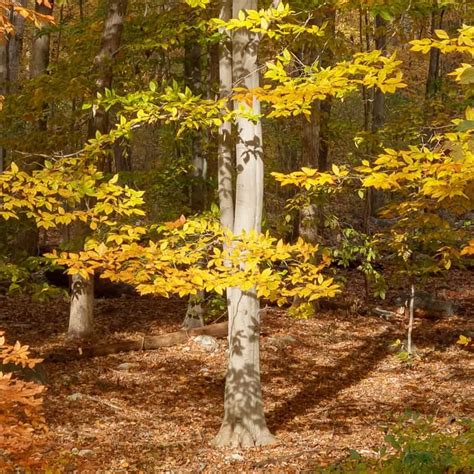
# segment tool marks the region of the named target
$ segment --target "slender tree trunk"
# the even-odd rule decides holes
[[[8,52],[9,46],[9,39],[8,37],[4,39],[4,43],[0,43],[0,96],[6,96],[8,91],[9,75],[9,56]],[[2,145],[0,148],[0,173],[4,171],[5,165],[6,154],[6,150]]]
[[[275,441],[267,427],[264,412],[260,376],[260,354],[259,350],[260,316],[259,303],[255,289],[244,292],[234,287],[228,296],[231,301],[229,319],[229,361],[226,381],[223,424],[213,443],[219,446],[247,447],[265,445]],[[244,118],[237,118],[236,165],[237,169],[235,215],[233,230],[236,235],[253,230],[260,231],[263,202],[263,190],[262,131],[260,122],[256,124]],[[245,29],[235,31],[233,39],[233,66],[234,78],[239,84],[249,88],[257,87],[259,83],[257,63],[258,36]],[[257,0],[233,0],[233,16],[237,17],[240,10],[257,8]],[[237,104],[256,114],[260,113],[260,105],[255,98],[251,107],[243,103]]]
[[[359,9],[359,40],[360,52],[369,51],[370,47],[370,39],[367,32],[368,30],[368,18],[366,13],[361,6]],[[371,113],[371,109],[369,101],[369,94],[366,86],[361,86],[363,109],[363,130],[367,133],[369,132]],[[370,189],[367,189],[365,194],[363,219],[364,221],[364,229],[366,233],[369,233],[369,222],[372,212],[371,208],[372,200],[372,194]],[[370,148],[366,141],[364,146],[366,156],[370,154]]]
[[[230,121],[224,121],[219,128],[218,137],[218,192],[221,217],[221,225],[225,228],[233,231],[234,223],[234,170],[235,162],[232,147],[232,125]],[[233,81],[232,52],[232,39],[229,31],[221,28],[220,33],[224,36],[219,46],[219,94],[221,99],[227,99],[226,106],[230,105],[229,99],[232,93]],[[219,16],[222,20],[227,21],[232,18],[232,0],[222,0]],[[227,307],[228,315],[234,314],[233,300],[232,295],[233,288],[227,288],[226,293]]]
[[[315,102],[312,106],[309,120],[304,118],[302,140],[302,164],[311,168],[317,168],[321,171],[327,170],[329,154],[329,122],[331,110],[331,98],[329,97],[324,100]],[[301,209],[298,218],[298,235],[310,242],[315,244],[321,239],[324,227],[323,205],[310,204]],[[312,62],[319,58],[322,67],[327,67],[331,64],[333,55],[331,47],[327,42],[323,50],[318,44],[312,44],[307,54],[302,54],[303,63]],[[335,31],[335,9],[327,6],[328,10],[312,21],[312,24],[320,26],[325,20],[328,24],[326,29],[329,38],[333,38]],[[295,298],[294,304],[299,304],[299,298]]]
[[[189,195],[190,207],[193,212],[201,212],[205,210],[207,206],[206,186],[207,170],[207,161],[203,152],[203,130],[196,130],[191,132],[191,183],[189,189]],[[194,94],[199,94],[203,92],[202,75],[202,48],[199,42],[199,33],[195,31],[191,31],[186,35],[184,48],[185,52],[184,59],[184,73],[186,84]],[[200,291],[195,295],[190,295],[188,302],[188,306],[185,318],[182,326],[187,329],[204,326],[204,311],[205,291]]]
[[[127,0],[110,0],[103,30],[100,49],[94,60],[94,67],[96,74],[96,93],[102,93],[106,88],[112,88],[114,59],[120,47],[125,15],[127,8]],[[109,130],[109,117],[107,112],[100,106],[95,112],[89,124],[89,135],[93,136],[97,130],[102,133],[107,133]],[[104,167],[110,168],[110,164]]]
[[[5,96],[11,93],[15,92],[18,80],[23,47],[24,23],[24,18],[19,14],[14,12],[11,7],[9,20],[13,26],[15,32],[11,36],[4,38],[4,42],[0,46],[0,94]],[[36,226],[32,221],[22,217],[17,223],[13,249],[12,250],[14,255],[20,257],[35,255],[37,251],[39,234]],[[7,150],[2,146],[0,149],[0,172],[4,170],[7,154]],[[22,6],[26,6],[26,0],[22,0],[18,3]]]
[[[385,118],[385,95],[380,89],[375,88],[372,109],[372,128],[373,140],[372,153],[375,157],[380,152],[380,141],[377,135],[384,126]],[[380,14],[375,15],[375,33],[374,37],[375,43],[375,48],[379,50],[385,55],[387,54],[387,23]],[[384,195],[383,191],[375,190],[370,190],[371,198],[370,208],[372,214],[376,214],[383,205],[384,203]]]
[[[96,92],[102,92],[107,88],[111,88],[113,77],[113,64],[114,58],[120,46],[124,20],[127,7],[127,0],[110,0],[103,31],[100,50],[94,60],[94,64],[97,75],[96,82]],[[93,332],[93,309],[94,291],[92,278],[87,279],[77,274],[73,280],[71,290],[71,302],[68,335],[72,337],[89,337]],[[97,130],[103,133],[109,132],[109,120],[108,113],[100,106],[95,112],[89,123],[89,132],[92,137]],[[81,235],[88,231],[78,226],[73,239],[82,241]],[[104,169],[110,168],[110,163],[102,163]]]
[[[203,211],[206,207],[207,202],[206,191],[207,165],[207,161],[203,153],[203,139],[201,130],[191,132],[191,160],[192,164],[190,194],[190,204],[193,211]],[[201,65],[202,55],[202,49],[199,41],[199,37],[198,33],[192,32],[187,34],[185,41],[185,59],[184,64],[186,85],[196,94],[202,93],[202,69]]]
[[[330,149],[329,145],[330,141],[329,132],[329,123],[331,115],[332,105],[332,97],[328,97],[320,103],[320,119],[321,123],[320,128],[320,135],[318,157],[318,167],[320,171],[327,171],[329,164],[329,157]],[[326,30],[329,37],[335,39],[336,27],[336,9],[333,7],[328,7],[329,9],[325,17],[325,18],[328,23]],[[333,50],[333,46],[330,44],[326,44],[326,49],[322,55],[321,62],[323,67],[327,67],[332,65],[334,57]]]
[[[410,358],[411,358],[413,354],[412,335],[414,320],[414,310],[415,292],[415,288],[413,283],[410,288],[409,311],[408,309],[409,317],[408,323],[407,340],[407,352]]]
[[[429,63],[425,95],[427,99],[433,99],[440,90],[441,85],[440,68],[440,50],[437,48],[431,48],[429,58]],[[435,2],[434,9],[431,15],[431,35],[433,38],[435,29],[442,29],[444,10],[439,10],[437,2]]]
[[[8,77],[9,85],[8,92],[14,92],[20,75],[20,68],[23,49],[23,41],[24,37],[25,21],[24,17],[17,13],[12,13],[12,23],[15,30],[15,34],[8,41],[9,67],[9,73]],[[27,7],[27,0],[22,0],[18,3],[23,7]]]

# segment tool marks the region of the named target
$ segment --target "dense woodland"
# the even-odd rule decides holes
[[[135,0],[0,0],[0,472],[247,472],[474,473],[474,446],[472,356],[474,345],[474,136],[474,7],[469,0]]]

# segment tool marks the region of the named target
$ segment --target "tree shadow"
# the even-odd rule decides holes
[[[294,385],[302,385],[301,389],[290,398],[268,413],[269,428],[276,432],[286,428],[295,418],[312,410],[318,406],[322,406],[325,401],[333,400],[339,392],[363,380],[376,366],[382,360],[389,354],[389,346],[388,341],[394,338],[395,334],[392,328],[386,328],[382,333],[375,336],[353,338],[354,342],[358,341],[357,348],[348,355],[338,360],[337,365],[315,366],[312,358],[303,359],[286,356],[283,367],[266,374],[265,378],[271,378],[279,376],[284,376],[294,380]],[[289,367],[293,365],[299,365],[297,371]]]

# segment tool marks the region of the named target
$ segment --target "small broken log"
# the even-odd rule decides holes
[[[152,350],[186,343],[190,337],[201,335],[207,335],[215,337],[226,337],[228,333],[228,329],[227,322],[220,323],[191,329],[187,331],[183,329],[178,331],[157,336],[144,336],[142,339],[134,341],[125,341],[108,344],[96,345],[74,349],[68,349],[47,354],[44,358],[44,362],[64,362],[88,358],[97,357],[124,352],[147,350]]]
[[[442,300],[427,292],[417,291],[415,294],[413,303],[415,316],[428,319],[438,319],[453,316],[455,312],[455,305],[450,301]],[[401,308],[407,306],[411,299],[411,295],[409,294],[398,297],[394,302]]]

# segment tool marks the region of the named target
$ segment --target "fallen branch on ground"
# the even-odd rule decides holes
[[[125,341],[108,344],[96,345],[74,349],[67,349],[47,354],[44,358],[44,362],[65,362],[73,360],[103,356],[123,352],[147,350],[152,350],[186,343],[190,337],[201,335],[207,335],[215,337],[226,337],[228,332],[227,322],[220,323],[186,330],[182,330],[157,336],[144,336],[140,340],[132,341]]]

